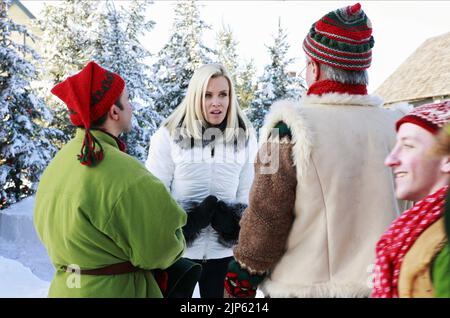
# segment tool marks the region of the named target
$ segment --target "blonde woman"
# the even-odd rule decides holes
[[[248,196],[253,177],[253,160],[257,151],[257,142],[252,126],[238,105],[232,81],[226,69],[219,64],[208,64],[199,68],[191,78],[185,98],[155,133],[151,139],[149,154],[145,167],[163,182],[187,213],[187,223],[183,230],[187,244],[185,257],[202,264],[202,274],[199,284],[201,298],[223,297],[224,281],[228,263],[232,258],[232,247],[237,241],[239,230],[239,220],[248,203]]]

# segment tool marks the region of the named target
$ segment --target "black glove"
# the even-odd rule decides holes
[[[211,224],[214,229],[226,240],[237,240],[240,228],[239,223],[242,213],[246,206],[242,204],[228,204],[224,202],[219,200],[216,205],[212,219]]]
[[[196,204],[191,207],[185,208],[187,215],[187,223],[183,228],[183,232],[188,245],[197,237],[201,230],[210,224],[213,216],[214,208],[218,199],[214,196],[210,195],[203,200],[200,204]]]
[[[197,207],[195,212],[197,215],[198,221],[197,219],[198,225],[202,228],[203,228],[207,226],[211,223],[214,211],[215,206],[218,201],[217,197],[213,196],[214,195],[210,195],[204,199]]]

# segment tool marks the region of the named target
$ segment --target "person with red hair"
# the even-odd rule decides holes
[[[450,101],[436,103],[419,106],[402,118],[396,123],[397,135],[397,143],[385,160],[385,165],[392,168],[395,179],[396,196],[400,199],[414,201],[414,206],[405,212],[393,222],[381,237],[376,246],[376,262],[372,297],[379,298],[416,297],[424,298],[437,296],[434,286],[436,282],[449,281],[449,277],[445,278],[449,273],[448,267],[444,272],[439,266],[446,258],[448,263],[449,254],[443,216],[445,200],[448,192],[450,177],[450,154],[439,154],[433,151],[436,134],[450,121]]]

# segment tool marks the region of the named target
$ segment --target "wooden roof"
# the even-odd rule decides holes
[[[412,101],[435,97],[450,96],[450,32],[439,36],[427,39],[416,51],[403,62],[394,73],[385,80],[374,93],[384,98],[386,104],[389,104],[402,101]]]

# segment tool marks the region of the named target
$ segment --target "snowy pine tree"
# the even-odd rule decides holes
[[[93,45],[93,40],[90,35],[90,31],[95,20],[93,14],[96,10],[98,5],[98,1],[80,0],[65,0],[60,3],[52,4],[46,4],[41,14],[42,18],[37,21],[37,25],[41,30],[43,35],[39,42],[41,42],[43,65],[45,72],[41,73],[39,85],[39,95],[44,99],[46,103],[54,112],[54,119],[51,125],[65,132],[62,139],[57,141],[59,148],[74,136],[75,129],[70,123],[68,111],[64,103],[50,93],[52,87],[63,80],[68,76],[78,72],[89,61]]]
[[[150,137],[155,131],[161,120],[160,116],[155,112],[150,90],[149,66],[143,62],[150,54],[139,41],[139,37],[153,28],[154,22],[145,20],[145,13],[151,1],[141,1],[135,0],[128,3],[128,7],[116,10],[113,0],[108,0],[102,4],[92,36],[95,38],[94,47],[91,58],[104,67],[119,74],[124,78],[134,110],[133,115],[133,128],[131,132],[122,136],[128,147],[128,153],[143,161],[147,158],[148,144]]]
[[[199,9],[194,0],[177,2],[175,8],[175,16],[174,23],[172,27],[172,34],[168,42],[158,54],[157,60],[153,66],[152,73],[154,77],[153,84],[153,98],[156,110],[165,119],[180,104],[185,95],[190,80],[195,70],[203,64],[212,62],[209,56],[213,51],[203,45],[201,39],[203,30],[209,27],[201,20]]]
[[[217,44],[217,50],[219,62],[226,67],[230,74],[235,85],[236,84],[237,74],[239,67],[239,57],[237,53],[237,48],[238,42],[234,39],[232,29],[228,26],[223,26],[221,30],[217,34],[216,38]]]
[[[233,33],[230,27],[224,27],[217,33],[217,50],[219,63],[225,66],[230,73],[234,84],[237,97],[240,107],[244,109],[248,107],[253,97],[253,93],[255,89],[254,78],[256,70],[253,61],[241,63],[239,63],[240,59],[237,53],[237,47],[238,43],[234,38]]]
[[[239,98],[241,108],[245,110],[249,108],[251,103],[255,96],[254,95],[257,87],[255,81],[256,68],[252,59],[250,62],[246,62],[239,70],[239,76],[237,79],[236,89],[238,98]]]
[[[294,59],[286,57],[290,46],[287,41],[287,36],[279,21],[278,28],[278,32],[274,39],[274,43],[268,47],[271,63],[265,66],[263,75],[258,82],[258,88],[248,110],[247,114],[254,126],[258,131],[262,126],[266,115],[271,105],[277,100],[287,98],[297,99],[304,92],[304,85],[300,77],[290,75],[287,69]]]
[[[0,120],[1,124],[0,131],[0,209],[18,201],[33,192],[42,172],[56,152],[56,147],[50,142],[51,138],[63,133],[57,130],[46,128],[47,123],[52,117],[43,100],[36,97],[30,83],[37,78],[37,70],[30,60],[39,60],[38,55],[27,45],[14,42],[12,38],[12,32],[18,32],[23,38],[34,38],[24,26],[14,23],[7,15],[8,8],[11,4],[11,0],[1,0],[0,5]]]

